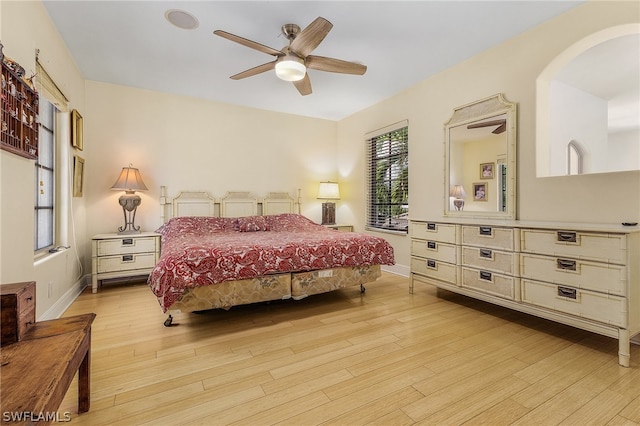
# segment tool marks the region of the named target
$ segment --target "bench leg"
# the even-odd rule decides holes
[[[90,357],[91,349],[90,344],[80,366],[78,372],[78,413],[88,412],[90,407]],[[90,343],[90,336],[89,341]]]

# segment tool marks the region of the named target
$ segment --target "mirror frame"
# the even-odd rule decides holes
[[[507,101],[503,94],[499,93],[484,99],[470,103],[454,109],[454,113],[445,125],[445,151],[444,160],[445,164],[444,205],[444,216],[455,217],[503,219],[516,219],[517,157],[517,104]],[[506,115],[507,124],[506,135],[507,152],[506,157],[507,172],[506,181],[506,211],[459,211],[450,209],[451,201],[449,194],[451,186],[450,177],[450,154],[451,144],[450,137],[452,128],[487,119],[502,114]]]

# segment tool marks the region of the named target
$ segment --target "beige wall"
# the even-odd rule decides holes
[[[122,168],[130,163],[139,168],[148,191],[141,192],[142,202],[136,217],[136,224],[148,231],[156,229],[161,224],[159,199],[161,186],[167,186],[167,196],[174,196],[183,190],[205,190],[218,199],[228,191],[247,190],[264,197],[269,191],[285,191],[297,198],[297,188],[301,189],[303,214],[319,222],[321,218],[320,201],[316,199],[319,181],[336,178],[336,122],[240,107],[191,98],[89,81],[87,85],[87,103],[85,123],[86,185],[85,191],[89,235],[114,231],[123,224],[122,210],[117,201],[122,192],[110,190]]]
[[[364,192],[363,158],[365,154],[363,135],[372,130],[403,119],[409,119],[410,193],[410,216],[415,219],[443,220],[444,190],[444,123],[449,120],[454,108],[499,93],[504,93],[509,101],[518,103],[518,219],[539,220],[618,223],[625,221],[640,222],[640,171],[566,177],[535,178],[535,82],[538,75],[553,58],[578,40],[592,33],[611,26],[638,21],[640,16],[640,4],[636,2],[588,2],[519,36],[430,78],[391,98],[341,121],[338,125],[338,168],[351,193]],[[409,265],[409,242],[407,237],[392,236],[398,263]],[[360,204],[352,206],[351,220],[359,226],[363,226],[365,202],[363,197]]]
[[[640,7],[637,2],[594,2],[583,5],[526,33],[428,79],[403,92],[337,123],[252,109],[83,80],[40,2],[2,2],[0,8],[0,36],[6,52],[29,70],[34,68],[34,49],[39,48],[46,67],[71,101],[71,107],[79,109],[85,118],[85,150],[79,153],[86,161],[84,197],[73,199],[69,227],[76,230],[73,249],[34,266],[32,245],[33,237],[33,162],[0,152],[2,209],[0,220],[1,282],[38,279],[38,315],[56,310],[77,287],[78,257],[84,268],[82,273],[90,274],[90,239],[93,234],[113,231],[121,225],[122,213],[117,203],[119,193],[109,190],[121,168],[130,163],[140,168],[149,190],[141,194],[143,200],[136,222],[149,231],[160,224],[159,185],[166,185],[170,196],[183,189],[201,189],[220,197],[228,190],[251,190],[262,196],[269,191],[287,190],[293,195],[301,188],[303,214],[320,221],[320,201],[315,199],[318,181],[330,179],[340,181],[342,199],[337,204],[337,222],[353,224],[362,232],[366,209],[364,133],[407,119],[409,123],[410,153],[410,213],[413,218],[437,220],[442,218],[444,199],[443,127],[456,107],[500,92],[519,105],[518,136],[518,213],[519,219],[617,223],[623,221],[640,221],[640,172],[633,172],[539,179],[535,177],[535,78],[556,55],[581,38],[609,26],[638,21]],[[409,242],[407,237],[382,233],[395,247],[398,272],[407,273],[409,263]],[[51,281],[55,290],[51,296],[48,288]]]
[[[34,238],[33,192],[34,188],[34,162],[1,150],[0,155],[0,191],[2,199],[0,231],[0,282],[5,283],[36,280],[36,317],[41,318],[57,317],[80,291],[84,283],[83,276],[87,269],[89,255],[84,217],[85,204],[82,198],[73,198],[59,232],[59,239],[72,247],[68,250],[49,256],[34,262],[33,244]],[[53,26],[45,9],[39,1],[2,1],[1,5],[0,22],[0,38],[4,46],[4,53],[22,65],[28,74],[35,72],[35,51],[39,48],[41,62],[70,101],[69,107],[84,110],[84,81],[60,36]],[[68,147],[68,139],[62,142],[60,154],[64,158],[62,170],[66,170],[73,157],[73,152]]]

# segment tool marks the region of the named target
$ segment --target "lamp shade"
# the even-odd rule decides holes
[[[275,68],[276,75],[281,79],[285,81],[298,81],[304,79],[306,72],[306,68],[302,59],[296,56],[289,54],[278,59]]]
[[[335,200],[340,199],[339,185],[335,182],[321,182],[319,188],[318,195],[317,199],[325,199],[329,200],[334,198]]]
[[[451,188],[450,192],[450,196],[457,198],[462,198],[466,197],[466,193],[462,185],[455,185]]]
[[[122,171],[117,180],[111,189],[115,190],[134,191],[148,190],[142,179],[139,171],[137,168],[133,168],[131,163],[129,166],[122,169]]]

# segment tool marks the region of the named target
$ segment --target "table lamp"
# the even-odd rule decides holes
[[[140,227],[135,225],[135,215],[137,207],[141,204],[141,200],[140,196],[136,195],[134,191],[140,191],[149,189],[145,185],[137,168],[133,168],[131,163],[129,166],[123,168],[117,180],[111,189],[114,190],[123,190],[126,192],[119,199],[119,204],[123,207],[124,221],[124,226],[118,228],[119,234],[131,234],[140,233]]]
[[[317,199],[332,200],[336,200],[340,199],[339,185],[335,182],[321,182],[319,188]],[[335,225],[335,202],[324,202],[322,205],[322,225]]]

